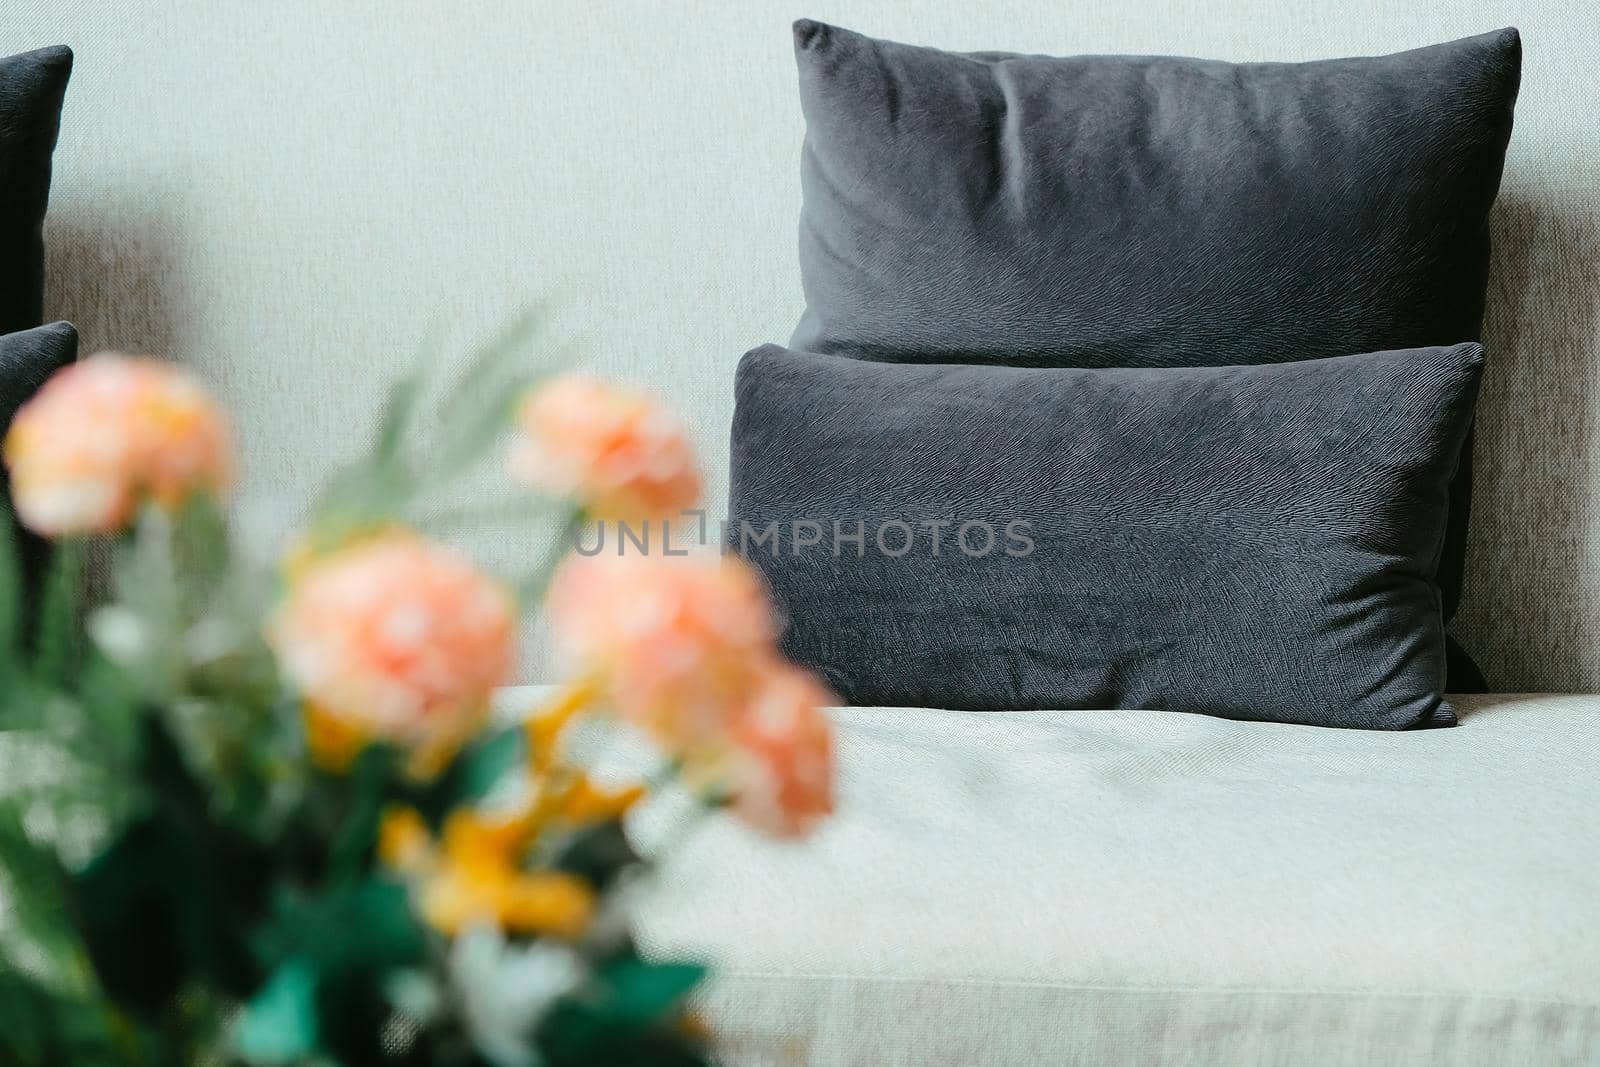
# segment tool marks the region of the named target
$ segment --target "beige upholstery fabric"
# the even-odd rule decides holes
[[[747,347],[788,337],[801,305],[795,253],[800,129],[788,22],[801,13],[885,36],[948,47],[1073,52],[1180,52],[1233,59],[1287,59],[1384,52],[1514,24],[1522,28],[1527,64],[1496,233],[1473,540],[1461,630],[1499,688],[1600,689],[1600,570],[1596,401],[1600,331],[1600,130],[1592,110],[1600,31],[1592,0],[1204,0],[1038,0],[849,2],[548,0],[526,3],[448,3],[441,0],[10,0],[0,21],[0,53],[63,40],[78,50],[51,199],[48,312],[77,321],[88,347],[154,349],[198,366],[234,405],[246,453],[244,511],[265,548],[291,523],[309,484],[363,437],[381,390],[431,323],[482,334],[529,296],[555,296],[565,336],[581,341],[594,368],[655,385],[688,413],[713,472],[713,507],[722,499],[733,364]],[[485,560],[512,565],[535,550],[521,533],[484,528],[473,539]],[[536,653],[525,672],[543,676]]]
[[[1600,1061],[1600,819],[1594,818],[1594,767],[1600,763],[1600,699],[1573,697],[1462,698],[1459,729],[1397,734],[1239,723],[1163,712],[968,713],[864,708],[839,711],[840,811],[810,842],[769,844],[723,818],[707,824],[671,862],[644,912],[648,948],[703,956],[720,968],[706,1008],[728,1035],[731,1061],[839,1064],[1585,1064]],[[659,810],[639,828],[646,837],[670,824]]]

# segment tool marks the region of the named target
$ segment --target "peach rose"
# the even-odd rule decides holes
[[[821,708],[837,701],[811,674],[787,663],[770,667],[743,713],[733,719],[730,730],[732,811],[746,823],[772,836],[788,838],[803,836],[832,811],[833,759],[831,724]]]
[[[532,391],[522,402],[517,415],[522,434],[512,456],[512,470],[521,480],[549,492],[575,498],[593,518],[638,519],[669,517],[697,504],[701,491],[701,481],[692,449],[681,424],[662,406],[643,394],[618,389],[578,376],[562,376]]]
[[[299,688],[306,702],[314,752],[336,767],[371,737],[411,746],[456,746],[481,724],[493,689],[508,680],[514,657],[515,606],[511,595],[451,550],[408,535],[389,533],[308,562],[290,585],[286,600],[270,625],[269,637],[286,673]]]
[[[630,556],[573,557],[557,574],[546,606],[558,646],[581,670],[601,676],[609,700],[621,716],[649,732],[670,751],[679,752],[723,735],[730,719],[747,700],[763,666],[773,658],[777,625],[758,576],[740,560],[715,556],[666,557]]]
[[[220,492],[230,484],[232,467],[227,425],[217,406],[191,377],[174,366],[152,359],[104,352],[57,372],[19,411],[4,441],[4,455],[11,472],[12,492],[19,517],[30,529],[48,536],[89,532],[111,533],[126,526],[139,504],[148,499],[173,509],[195,491]]]

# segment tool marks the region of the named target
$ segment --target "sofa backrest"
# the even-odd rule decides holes
[[[88,351],[111,346],[166,354],[201,369],[235,411],[246,466],[239,510],[263,550],[292,526],[309,489],[338,457],[364,439],[385,383],[407,366],[422,335],[442,325],[461,348],[534,298],[552,299],[559,331],[593,370],[654,386],[687,414],[710,468],[712,511],[724,495],[733,365],[748,347],[786,339],[802,306],[795,250],[801,130],[788,22],[802,14],[892,38],[954,49],[1192,54],[1225,59],[1295,59],[1388,52],[1514,24],[1522,30],[1526,67],[1506,176],[1497,212],[1466,598],[1457,627],[1499,690],[1600,690],[1600,280],[1600,126],[1593,117],[1600,26],[1589,0],[1315,0],[1287,5],[1273,0],[989,0],[779,3],[773,0],[448,2],[437,0],[201,0],[140,4],[116,0],[20,0],[0,23],[0,55],[61,41],[78,52],[58,151],[49,227],[47,314],[76,321]],[[469,540],[486,563],[514,566],[543,547],[521,532],[482,527]],[[524,674],[544,674],[535,641]]]

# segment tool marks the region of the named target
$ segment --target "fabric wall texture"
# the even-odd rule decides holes
[[[1522,88],[1495,230],[1465,601],[1455,628],[1499,690],[1600,690],[1600,310],[1600,127],[1593,122],[1592,72],[1600,63],[1600,19],[1589,0],[1352,0],[1225,0],[924,2],[551,0],[472,4],[416,0],[248,3],[237,0],[13,0],[0,24],[0,55],[62,41],[78,53],[58,150],[48,230],[46,317],[74,320],[88,352],[110,346],[165,354],[199,369],[233,407],[245,463],[239,507],[255,545],[267,552],[293,526],[316,480],[366,436],[385,384],[409,365],[424,334],[442,328],[458,350],[534,299],[552,302],[556,336],[582,366],[654,387],[687,414],[709,466],[713,514],[722,512],[734,365],[749,347],[788,337],[802,307],[796,255],[801,129],[789,21],[807,15],[879,36],[942,47],[1055,53],[1178,53],[1241,61],[1384,53],[1516,24],[1526,50]],[[484,563],[509,569],[541,555],[545,543],[516,529],[479,526],[466,539]],[[524,678],[546,674],[538,637],[530,639]]]

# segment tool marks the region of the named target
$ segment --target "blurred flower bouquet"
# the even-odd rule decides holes
[[[254,568],[236,552],[218,502],[233,478],[224,416],[185,373],[155,361],[101,354],[59,373],[18,415],[4,445],[19,520],[55,542],[51,571],[36,590],[0,548],[0,756],[7,771],[0,787],[0,1060],[8,1064],[188,1063],[494,1065],[705,1062],[708,1037],[685,1004],[705,970],[694,962],[645,958],[630,936],[629,905],[653,865],[631,841],[624,816],[653,791],[672,788],[776,836],[800,836],[829,811],[832,769],[824,690],[775,652],[776,625],[760,584],[738,561],[720,557],[562,556],[569,535],[593,518],[664,518],[696,504],[700,482],[682,427],[649,399],[575,377],[540,377],[523,369],[539,328],[530,316],[481,349],[454,383],[418,371],[393,389],[370,452],[335,476],[280,568]],[[474,515],[441,502],[468,472],[495,460],[509,436],[511,469],[535,488],[521,512],[563,530],[551,559],[510,580],[493,579],[438,539],[438,528]],[[574,672],[572,683],[518,721],[491,713],[491,694],[511,679],[518,617],[541,604]],[[616,733],[647,737],[660,760],[636,781],[600,780],[585,754]],[[77,594],[93,538],[108,546],[111,586],[95,608]]]

